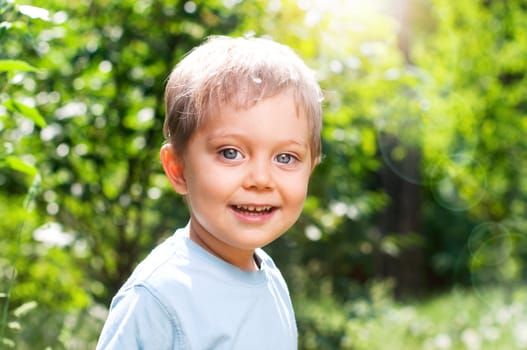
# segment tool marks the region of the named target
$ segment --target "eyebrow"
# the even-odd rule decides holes
[[[208,136],[207,139],[208,142],[213,141],[216,139],[231,138],[237,139],[239,138],[250,141],[251,139],[250,137],[244,134],[240,133],[227,133],[217,132],[219,133],[214,133]],[[301,141],[294,139],[285,139],[282,141],[278,141],[282,145],[296,145],[307,150],[309,150],[309,143]]]

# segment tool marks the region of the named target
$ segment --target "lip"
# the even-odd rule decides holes
[[[244,222],[253,223],[262,223],[268,221],[275,214],[279,207],[273,205],[251,204],[240,204],[238,205],[230,205],[229,208],[237,218]]]

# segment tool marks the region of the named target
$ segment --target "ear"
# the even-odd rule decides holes
[[[186,181],[183,172],[183,163],[180,157],[176,153],[171,144],[166,144],[161,147],[160,154],[161,162],[163,166],[165,173],[173,187],[176,192],[182,195],[186,195],[188,191]]]

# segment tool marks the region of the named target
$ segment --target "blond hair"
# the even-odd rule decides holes
[[[307,118],[310,131],[311,155],[315,165],[321,157],[322,93],[313,73],[298,56],[288,47],[268,39],[258,38],[234,38],[219,36],[209,37],[202,45],[195,48],[178,63],[170,75],[165,89],[166,115],[163,131],[166,139],[178,153],[183,154],[189,140],[204,118],[211,117],[214,111],[221,110],[221,105],[229,105],[238,109],[248,109],[263,99],[268,98],[287,91],[291,91],[298,111],[304,113]]]

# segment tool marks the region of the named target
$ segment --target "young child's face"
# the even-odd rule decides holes
[[[291,93],[283,93],[274,97],[263,100],[248,110],[237,110],[228,106],[222,107],[218,114],[206,119],[190,140],[181,160],[167,145],[162,153],[163,165],[177,192],[186,196],[191,211],[191,237],[211,252],[236,265],[246,257],[252,257],[254,249],[270,243],[290,228],[300,215],[307,192],[308,182],[313,166],[311,155],[308,121],[305,115],[299,115]]]

